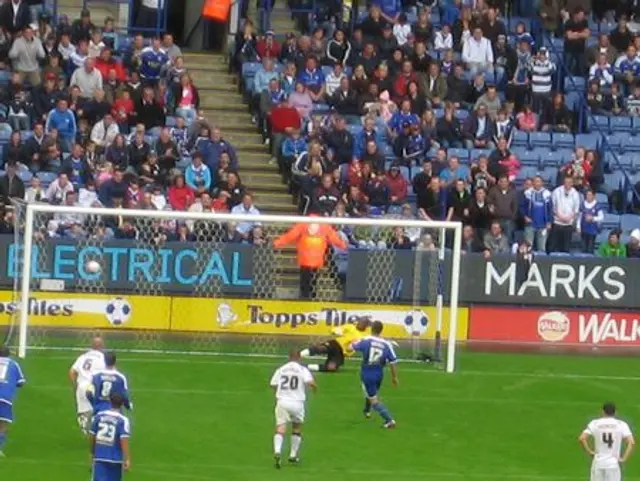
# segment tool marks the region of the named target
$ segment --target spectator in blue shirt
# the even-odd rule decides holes
[[[68,153],[70,152],[76,136],[77,130],[77,126],[74,113],[68,109],[68,102],[66,98],[59,98],[56,108],[50,111],[47,117],[45,128],[47,133],[54,129],[58,131],[60,141],[63,152]]]
[[[411,112],[411,101],[408,99],[403,99],[402,101],[400,110],[393,115],[390,120],[388,125],[391,135],[394,137],[398,136],[402,132],[404,124],[415,125],[420,125],[420,120],[417,115]]]
[[[524,233],[525,239],[532,247],[535,251],[546,251],[546,244],[553,220],[553,212],[552,207],[551,192],[545,188],[543,180],[539,175],[533,178],[533,186],[525,191],[521,201],[520,212],[524,219],[525,227]]]
[[[152,41],[152,45],[143,49],[140,55],[140,63],[139,72],[144,84],[155,87],[160,79],[161,75],[168,64],[170,59],[166,52],[161,47],[161,41],[159,37],[155,37]]]
[[[313,102],[320,102],[324,100],[325,92],[325,77],[321,69],[318,67],[316,57],[309,56],[306,61],[306,68],[298,74],[297,80],[306,87]]]
[[[378,136],[376,130],[376,121],[373,116],[366,117],[363,130],[357,134],[354,143],[353,155],[356,159],[360,159],[365,152],[367,143],[371,141],[377,144],[378,142]]]
[[[185,179],[186,183],[194,192],[196,196],[204,192],[208,192],[211,189],[212,179],[211,171],[208,166],[204,164],[202,154],[196,153],[192,159],[192,163],[187,168],[185,172]]]
[[[396,23],[401,12],[401,6],[399,0],[374,0],[371,4],[376,5],[380,8],[381,15],[388,23],[392,25]]]
[[[583,245],[583,252],[593,254],[595,250],[595,240],[601,229],[601,225],[604,218],[604,213],[601,207],[599,206],[593,191],[589,189],[585,193],[585,197],[581,204],[580,214],[577,223],[577,229],[581,234]]]
[[[459,159],[453,155],[449,160],[448,164],[448,168],[440,172],[440,179],[447,185],[453,184],[458,179],[466,181],[469,177],[469,171],[467,167],[460,164]]]
[[[230,167],[237,170],[238,162],[236,152],[232,145],[222,138],[221,132],[219,128],[213,128],[211,131],[211,136],[210,141],[200,143],[198,148],[203,157],[205,164],[210,168],[212,172],[217,172],[219,165],[219,161],[221,153],[228,153],[230,160]]]
[[[265,58],[262,63],[262,67],[256,71],[253,81],[253,89],[251,103],[251,109],[253,113],[253,120],[255,124],[257,121],[257,115],[260,111],[260,101],[262,92],[269,89],[270,82],[273,80],[278,80],[279,76],[278,72],[274,69],[274,61],[270,58]]]

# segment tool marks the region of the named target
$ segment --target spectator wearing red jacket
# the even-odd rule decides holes
[[[276,41],[274,31],[268,30],[262,39],[258,41],[257,46],[257,51],[259,55],[262,59],[269,58],[278,60],[281,50],[279,43]]]
[[[112,107],[112,115],[119,126],[121,132],[126,132],[129,130],[123,130],[124,127],[129,127],[131,116],[134,112],[134,103],[128,90],[124,90],[119,98],[114,103]]]
[[[272,160],[276,158],[280,152],[280,149],[286,135],[289,135],[292,131],[301,129],[302,125],[301,118],[297,110],[289,105],[288,101],[284,100],[272,108],[268,115],[268,124],[271,134],[270,146],[271,145]]]
[[[395,206],[399,212],[402,205],[407,202],[408,192],[408,182],[401,174],[398,166],[391,166],[391,167],[385,180],[386,185],[389,192],[389,202],[390,206]]]
[[[402,70],[398,75],[393,86],[393,95],[396,103],[408,95],[408,87],[411,82],[415,82],[418,83],[419,79],[417,74],[413,70],[412,62],[406,59],[403,63]]]
[[[195,196],[193,190],[188,187],[185,183],[184,175],[177,175],[174,180],[173,184],[168,188],[168,195],[169,203],[174,211],[186,211],[195,201]]]
[[[121,63],[113,58],[111,49],[107,47],[103,49],[100,55],[96,60],[95,67],[101,74],[104,82],[106,81],[110,70],[115,70],[117,80],[124,83],[127,79],[127,74]]]

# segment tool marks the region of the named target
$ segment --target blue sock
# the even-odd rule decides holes
[[[370,413],[372,405],[370,400],[367,398],[365,398],[365,403],[363,412],[366,414]]]
[[[373,405],[373,409],[384,419],[385,423],[392,421],[392,418],[388,410],[385,405],[379,402]]]
[[[6,439],[6,433],[2,432],[0,434],[0,451],[2,450],[4,443],[5,445]]]

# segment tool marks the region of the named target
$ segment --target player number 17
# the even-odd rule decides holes
[[[368,359],[368,363],[371,364],[375,364],[379,363],[379,362],[382,357],[384,353],[384,350],[378,347],[374,346],[372,346],[369,351]]]

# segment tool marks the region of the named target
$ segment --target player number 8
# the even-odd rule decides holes
[[[115,440],[116,429],[114,425],[105,423],[99,423],[96,438],[97,442],[112,444]]]
[[[108,381],[107,381],[102,384],[101,395],[102,398],[109,398],[111,393],[112,387],[112,383]]]

